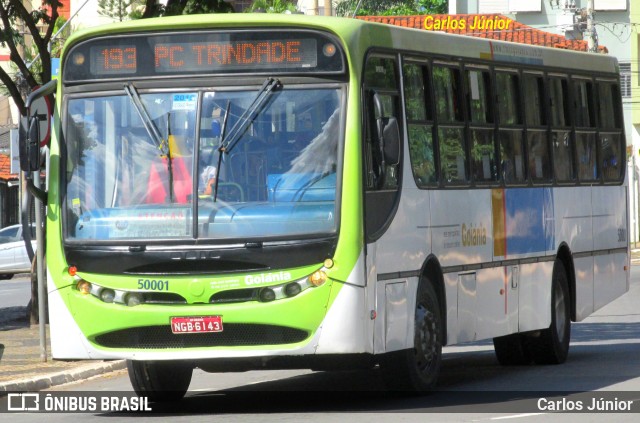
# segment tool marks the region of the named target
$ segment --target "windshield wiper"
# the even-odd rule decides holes
[[[223,153],[229,153],[237,144],[249,126],[267,103],[267,101],[275,89],[282,87],[281,81],[273,78],[267,78],[258,91],[258,93],[249,106],[239,118],[230,131],[228,137],[225,136],[228,115],[230,108],[230,102],[228,100],[222,124],[218,152],[219,154],[217,166],[215,172],[215,180],[213,201],[216,202],[218,190],[220,168],[222,160]]]
[[[229,112],[230,108],[230,100],[228,100],[223,119],[220,136],[220,144],[218,150],[218,159],[217,166],[215,172],[214,193],[213,202],[215,203],[217,199],[218,188],[219,184],[219,176],[222,159],[222,157],[224,150],[224,140],[227,122]]]
[[[228,154],[235,146],[244,134],[249,126],[264,107],[274,90],[283,87],[279,80],[272,78],[267,78],[258,91],[258,93],[250,105],[240,117],[230,131],[227,139],[222,139],[221,145],[222,151]]]
[[[139,115],[148,134],[163,155],[167,157],[167,161],[169,181],[169,192],[170,202],[173,203],[173,183],[172,160],[169,140],[170,134],[170,115],[167,116],[167,137],[166,144],[159,130],[146,109],[136,88],[131,83],[126,83],[124,86],[124,90],[129,97],[134,107]]]

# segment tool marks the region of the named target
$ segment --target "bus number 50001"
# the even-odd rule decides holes
[[[151,290],[160,290],[160,291],[169,289],[169,281],[158,280],[138,279],[138,289]]]

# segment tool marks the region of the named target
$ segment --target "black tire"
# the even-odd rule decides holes
[[[151,401],[155,402],[168,401],[178,401],[183,398],[188,389],[192,376],[193,370],[193,366],[187,363],[171,361],[139,361],[127,360],[127,365],[130,381],[136,393],[140,396],[145,396]]]
[[[565,267],[561,261],[556,259],[553,270],[551,300],[551,322],[550,327],[540,332],[539,337],[531,337],[527,339],[532,355],[534,362],[538,364],[560,364],[566,361],[568,355],[571,329],[570,308],[570,298],[568,281]]]
[[[415,320],[414,348],[387,354],[381,364],[386,385],[391,390],[412,393],[428,392],[435,387],[439,375],[442,358],[442,347],[444,336],[441,312],[438,297],[432,284],[427,280],[423,280],[420,284],[416,301]]]
[[[529,365],[533,360],[531,353],[524,337],[521,333],[514,334],[493,338],[493,342],[496,356],[499,363],[504,366],[515,365]]]

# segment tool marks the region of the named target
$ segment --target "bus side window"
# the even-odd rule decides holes
[[[395,117],[399,122],[399,103],[398,80],[396,61],[390,58],[378,57],[373,56],[368,59],[365,71],[365,110],[366,116],[365,135],[366,141],[364,146],[365,152],[366,178],[367,189],[379,190],[384,189],[396,189],[398,185],[398,176],[399,165],[383,164],[382,152],[377,137],[377,119]],[[372,96],[376,93],[382,105],[381,110],[376,109]]]
[[[566,182],[575,180],[573,157],[574,157],[573,150],[574,144],[572,139],[569,100],[568,83],[566,78],[562,77],[550,77],[549,82],[551,133],[555,179],[560,182]]]
[[[426,64],[412,63],[406,63],[403,67],[405,105],[407,117],[410,160],[415,181],[418,187],[425,187],[437,183],[437,175],[434,158],[433,119],[431,105],[431,93],[428,69]]]
[[[593,84],[590,80],[580,79],[573,79],[573,96],[575,123],[576,132],[575,136],[577,155],[577,167],[578,177],[581,182],[597,181],[600,175],[598,166],[597,155],[593,90]]]
[[[489,69],[479,69],[467,68],[465,72],[467,109],[469,124],[469,137],[471,156],[471,167],[475,182],[498,182],[498,176],[496,152],[494,141],[494,122],[492,102],[492,89]]]
[[[400,115],[400,103],[399,76],[397,60],[394,56],[371,55],[367,59],[364,70],[364,88],[362,92],[362,97],[364,112],[363,140],[365,204],[365,227],[367,242],[375,241],[383,234],[393,218],[399,196],[398,194],[400,171],[402,163],[401,157],[398,164],[390,165],[385,163],[382,167],[383,152],[377,135],[379,118],[396,118],[397,123],[403,122]],[[399,131],[401,140],[403,131],[400,126]]]
[[[598,81],[598,100],[599,108],[598,115],[599,137],[598,141],[601,154],[601,160],[602,172],[605,182],[615,182],[621,180],[624,174],[625,155],[625,150],[623,146],[622,127],[622,114],[620,108],[620,94],[619,87],[615,81]]]
[[[524,74],[523,81],[523,98],[526,99],[525,104],[525,121],[527,125],[527,134],[526,138],[528,157],[528,173],[534,183],[543,183],[551,181],[551,165],[547,133],[546,109],[544,103],[545,96],[544,89],[544,82],[542,74]]]
[[[526,175],[524,163],[523,122],[521,111],[519,80],[518,74],[513,72],[496,72],[497,109],[499,121],[498,140],[502,178],[506,185],[525,183]]]
[[[466,146],[464,134],[464,119],[461,107],[462,83],[459,68],[445,65],[433,65],[433,80],[437,121],[438,125],[437,131],[440,163],[440,170],[444,184],[457,184],[466,183],[469,179],[466,154]]]

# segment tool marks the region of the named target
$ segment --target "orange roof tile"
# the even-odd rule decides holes
[[[397,16],[361,16],[357,18],[368,21],[426,30],[425,23],[432,30],[477,37],[551,47],[581,51],[588,51],[588,43],[583,40],[570,40],[563,36],[543,31],[526,25],[499,14],[468,14],[450,15],[438,14],[436,15]],[[607,53],[606,47],[599,46],[600,52]]]
[[[0,154],[0,180],[9,181],[13,181],[18,179],[18,174],[10,174],[10,156],[8,155]]]

